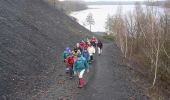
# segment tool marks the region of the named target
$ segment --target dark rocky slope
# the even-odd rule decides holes
[[[47,4],[42,1],[44,0],[0,0],[0,100],[17,100],[24,99],[22,100],[31,99],[31,95],[35,95],[42,90],[46,89],[52,84],[59,80],[59,76],[63,73],[63,64],[61,60],[61,56],[63,49],[67,46],[71,46],[82,39],[88,35],[83,33],[89,33],[89,31],[85,29],[77,23],[67,16],[58,10],[51,7]],[[53,81],[55,77],[55,82]]]

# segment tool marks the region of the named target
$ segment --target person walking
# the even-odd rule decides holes
[[[74,47],[72,53],[77,56],[80,51],[77,47]]]
[[[89,57],[89,53],[87,49],[88,48],[84,48],[83,52],[82,53],[83,57],[85,57],[87,61],[88,62],[89,62],[90,56]]]
[[[73,54],[69,54],[71,55],[67,56],[66,61],[67,66],[69,69],[70,79],[74,78],[73,77],[73,73],[74,75],[73,69],[74,59],[75,59]]]
[[[85,46],[85,42],[82,40],[79,44],[80,50],[82,54],[83,51]]]
[[[100,56],[102,52],[103,44],[99,39],[97,44],[98,52],[99,57]]]
[[[95,50],[94,46],[90,45],[87,50],[88,50],[90,57],[89,63],[91,63],[94,59],[93,55],[94,55],[96,51]]]
[[[77,56],[77,57],[74,63],[73,68],[74,74],[78,74],[79,82],[77,83],[79,83],[78,87],[81,88],[84,86],[84,81],[83,76],[85,72],[85,71],[89,72],[89,66],[86,59],[79,53]]]
[[[68,56],[69,56],[71,52],[70,48],[68,47],[64,50],[63,57],[63,61],[66,62],[67,55]],[[66,65],[66,73],[69,73],[69,69]]]
[[[94,37],[90,38],[90,43],[95,47],[96,47],[97,39],[97,38],[93,36]]]

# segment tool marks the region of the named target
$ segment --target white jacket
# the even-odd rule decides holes
[[[91,47],[87,47],[89,48],[87,49],[89,53],[90,57],[91,56],[96,52],[94,47],[93,46],[89,46]]]

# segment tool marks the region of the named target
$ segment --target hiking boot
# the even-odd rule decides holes
[[[80,78],[79,80],[79,84],[78,88],[82,88],[84,86],[84,82],[83,78]]]

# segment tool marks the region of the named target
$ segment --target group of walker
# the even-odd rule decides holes
[[[81,88],[84,86],[84,81],[83,76],[85,72],[85,71],[89,72],[89,64],[91,64],[94,60],[94,55],[96,52],[96,47],[98,50],[98,54],[101,55],[102,51],[103,44],[102,43],[99,39],[98,41],[97,38],[93,36],[94,37],[88,38],[87,39],[80,41],[82,42],[77,43],[76,46],[74,46],[72,50],[71,50],[68,46],[65,50],[63,54],[63,59],[66,64],[66,74],[67,72],[70,76],[70,79],[72,79],[74,75],[78,75],[79,80],[79,84],[78,87]]]

